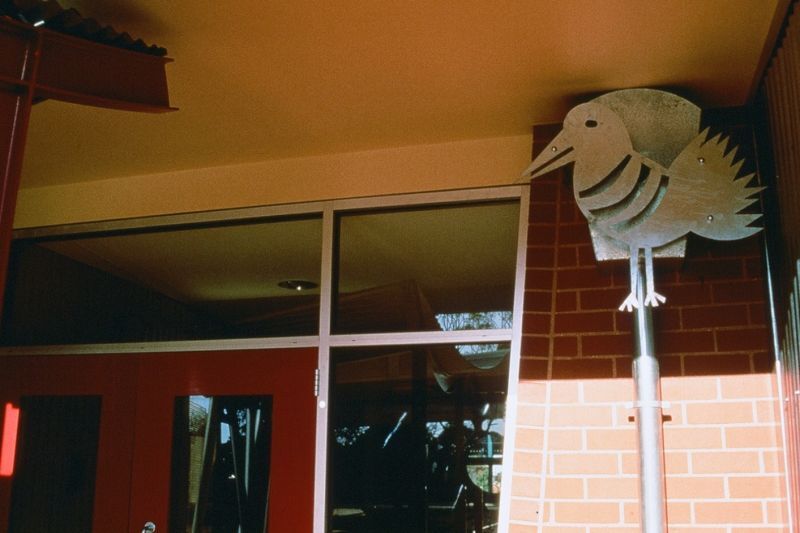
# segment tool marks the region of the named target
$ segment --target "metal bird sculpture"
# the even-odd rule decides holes
[[[628,312],[643,305],[656,307],[667,299],[655,291],[653,276],[653,249],[667,248],[692,233],[715,240],[735,240],[755,234],[762,228],[748,226],[761,215],[739,213],[758,199],[754,197],[763,187],[748,187],[753,174],[738,177],[743,160],[735,160],[736,148],[728,150],[728,139],[718,135],[710,137],[708,129],[698,133],[694,128],[694,138],[665,166],[635,149],[625,123],[618,112],[603,103],[602,97],[575,107],[567,114],[561,131],[535,159],[524,174],[535,178],[567,164],[573,164],[573,189],[577,205],[589,222],[593,239],[603,238],[624,251],[630,262],[631,291],[620,307]],[[640,251],[644,254],[646,288],[642,303],[638,297]],[[661,91],[643,90],[646,97]],[[651,133],[651,139],[660,137]]]

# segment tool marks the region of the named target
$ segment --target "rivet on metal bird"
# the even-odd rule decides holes
[[[737,240],[757,233],[761,228],[749,226],[762,215],[740,212],[758,200],[754,196],[763,188],[748,186],[754,175],[738,176],[744,160],[736,160],[736,148],[728,149],[728,139],[719,135],[710,136],[708,129],[699,132],[699,108],[681,98],[666,92],[647,89],[630,89],[607,94],[573,108],[566,116],[562,130],[534,160],[524,175],[535,178],[568,164],[573,164],[573,188],[577,205],[588,221],[596,254],[599,260],[628,258],[630,262],[631,292],[619,308],[630,311],[643,305],[656,307],[667,299],[654,290],[653,256],[684,256],[686,234],[692,233],[714,240]],[[640,254],[644,256],[646,289],[641,302],[637,295]]]

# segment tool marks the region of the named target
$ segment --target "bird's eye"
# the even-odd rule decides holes
[[[585,127],[590,128],[594,128],[598,126],[598,122],[596,120],[592,119],[588,119],[585,123]]]

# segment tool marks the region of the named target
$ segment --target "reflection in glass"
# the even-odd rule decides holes
[[[343,214],[338,217],[337,268],[333,329],[337,333],[359,333],[506,328],[510,324],[515,273],[519,209],[518,202],[498,202],[454,206]]]
[[[319,216],[223,225],[129,232],[119,234],[45,240],[15,241],[12,251],[0,342],[7,345],[60,344],[212,339],[312,335],[318,331],[319,289],[289,289],[280,283],[295,279],[320,284],[322,225]]]
[[[332,354],[331,426],[329,464],[330,493],[328,514],[329,530],[339,533],[496,532],[501,472],[508,362],[508,344],[495,345],[392,347],[335,350]],[[479,366],[472,361],[476,353],[494,363]]]
[[[26,396],[20,400],[20,427],[15,472],[13,477],[9,531],[13,533],[50,532],[84,533],[92,529],[101,400],[100,396]]]
[[[171,498],[169,532],[178,533],[264,533],[268,507],[272,404],[271,397],[221,396],[215,397],[192,396],[176,398],[173,438]]]

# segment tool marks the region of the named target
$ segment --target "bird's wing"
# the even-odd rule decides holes
[[[744,209],[756,202],[757,198],[752,197],[764,188],[748,186],[754,174],[738,176],[744,161],[736,158],[736,148],[728,149],[729,139],[720,135],[709,137],[708,128],[695,137],[670,165],[668,172],[670,179],[670,194],[681,198],[680,213],[676,213],[676,220],[682,219],[689,223],[699,224],[701,220],[715,221],[720,222],[724,219],[725,224],[710,225],[694,232],[718,239],[736,239],[753,233],[753,229],[746,226],[760,215],[738,214]]]

